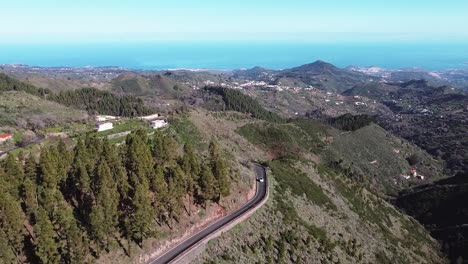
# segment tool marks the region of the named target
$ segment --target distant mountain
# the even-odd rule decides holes
[[[283,70],[276,75],[277,78],[294,78],[306,84],[328,91],[341,93],[357,85],[379,80],[377,78],[361,73],[339,68],[329,63],[322,61],[316,61],[316,62],[289,69]]]
[[[346,68],[348,70],[365,74],[381,78],[388,82],[407,82],[413,80],[426,80],[432,85],[436,86],[449,85],[468,90],[468,69],[453,69],[437,71],[432,71],[418,68],[402,69],[388,69],[376,67],[363,67],[351,66]]]
[[[380,78],[351,70],[339,68],[329,63],[318,60],[318,61],[289,69],[279,70],[273,70],[260,67],[255,67],[251,69],[237,70],[233,70],[231,77],[236,79],[247,80],[263,81],[273,85],[278,85],[288,87],[298,87],[302,88],[310,86],[330,92],[340,93],[357,85],[369,82],[378,81]]]
[[[292,72],[301,73],[306,72],[312,74],[321,74],[325,72],[338,72],[343,71],[332,64],[319,60],[312,63],[307,64],[292,68],[291,69],[283,70],[283,72]]]

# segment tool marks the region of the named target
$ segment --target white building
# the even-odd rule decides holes
[[[102,122],[110,120],[114,120],[117,118],[114,116],[109,116],[101,115],[97,115],[95,118],[97,122]]]
[[[149,121],[157,118],[160,116],[157,114],[152,114],[154,115],[144,116],[140,118],[143,120],[145,120]]]
[[[154,129],[156,129],[164,127],[168,125],[168,123],[164,120],[154,120],[150,122],[150,126]]]
[[[113,129],[113,124],[109,122],[105,123],[100,123],[96,124],[96,128],[98,132],[104,131],[108,130]]]

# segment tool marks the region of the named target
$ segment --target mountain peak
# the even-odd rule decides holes
[[[125,72],[121,74],[116,77],[115,79],[121,81],[135,78],[138,76],[135,73],[131,72]]]
[[[309,65],[313,65],[323,67],[332,67],[336,68],[337,67],[332,64],[321,60],[318,60],[314,62]]]
[[[321,60],[317,60],[317,61],[294,68],[292,68],[297,70],[314,71],[319,71],[330,70],[334,70],[338,69],[337,67],[332,64],[329,63]]]

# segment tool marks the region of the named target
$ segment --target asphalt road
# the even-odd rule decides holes
[[[159,257],[148,263],[151,264],[162,264],[169,263],[175,259],[178,256],[186,251],[209,235],[215,232],[240,216],[252,209],[263,200],[267,193],[267,179],[265,169],[260,165],[255,164],[255,172],[258,178],[263,176],[264,182],[255,181],[257,182],[256,190],[256,195],[246,204],[240,208],[236,210],[230,214],[222,218],[185,240],[178,244],[174,247]]]

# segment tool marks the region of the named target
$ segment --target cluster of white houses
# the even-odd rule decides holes
[[[162,128],[167,126],[168,124],[166,120],[157,114],[154,114],[152,115],[141,117],[141,119],[146,121],[150,123],[150,126],[154,129]]]
[[[95,118],[97,122],[96,125],[96,130],[99,132],[113,129],[113,123],[109,121],[118,120],[118,117],[112,116],[107,116],[99,115]],[[162,117],[157,114],[152,114],[154,115],[144,116],[139,118],[144,121],[149,122],[150,127],[154,128],[152,129],[157,129],[165,127],[168,125],[168,122]]]
[[[97,120],[96,126],[96,130],[99,132],[108,130],[113,129],[113,123],[108,121],[115,120],[117,120],[117,117],[113,116],[97,115],[95,118],[96,122]]]

